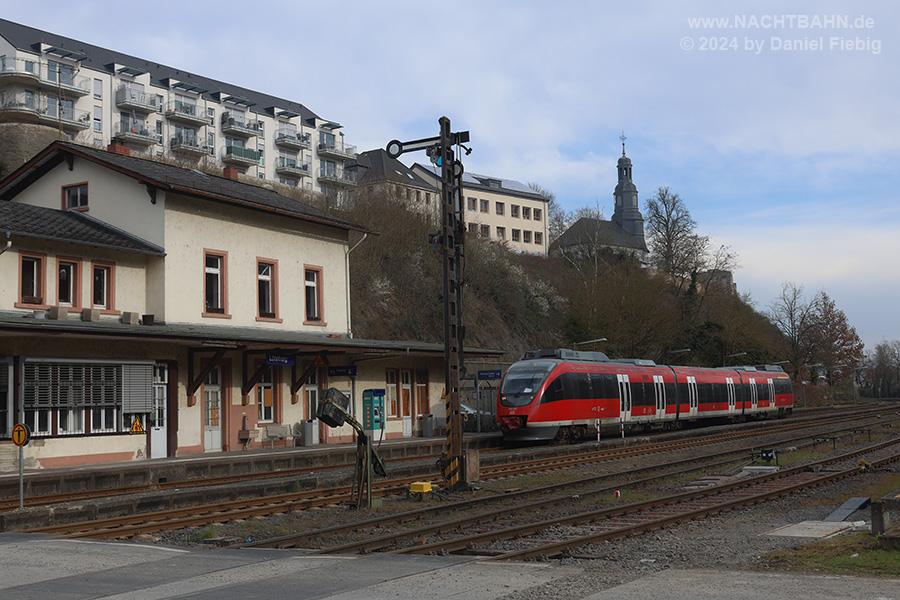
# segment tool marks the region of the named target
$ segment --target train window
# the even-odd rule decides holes
[[[590,376],[593,397],[607,399],[614,398],[618,398],[617,380],[614,374],[604,373],[592,373]]]
[[[554,361],[530,361],[515,364],[507,370],[502,383],[500,393],[502,406],[525,406],[531,403],[546,377],[555,365]]]
[[[677,401],[677,397],[676,384],[673,382],[668,382],[664,384],[665,386],[666,401],[667,405],[671,404],[675,404]]]
[[[758,388],[759,397],[759,401],[769,401],[769,386],[766,384],[757,384]]]
[[[774,379],[775,387],[775,393],[780,395],[783,394],[792,394],[792,388],[789,379],[785,378]]]
[[[545,403],[558,401],[565,399],[565,393],[563,385],[563,378],[562,376],[555,379],[549,383],[542,397],[541,402]]]

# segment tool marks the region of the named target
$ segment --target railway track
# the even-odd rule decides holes
[[[683,477],[734,466],[737,461],[746,462],[747,455],[759,446],[745,447],[610,473],[494,496],[467,500],[409,511],[393,515],[311,531],[243,544],[242,547],[289,548],[320,548],[316,553],[349,553],[381,551],[394,547],[406,540],[422,538],[468,527],[489,528],[501,519],[519,518],[523,515],[534,517],[542,511],[553,510],[575,499],[579,502],[591,502],[593,498],[606,502],[618,490],[641,488],[667,479]],[[357,535],[364,530],[388,531],[399,526],[402,531],[329,546],[327,540]],[[782,444],[794,444],[809,437],[785,440]],[[448,520],[436,520],[446,514],[452,517]],[[814,446],[818,443],[813,440],[806,446]],[[500,508],[490,508],[496,504],[501,504]],[[598,484],[602,486],[585,489]],[[531,496],[539,499],[528,500]]]
[[[46,506],[61,503],[168,490],[208,487],[271,479],[298,477],[328,471],[354,468],[353,462],[322,467],[303,467],[192,479],[186,479],[120,487],[85,490],[64,493],[27,496],[22,504],[26,507]],[[632,447],[627,449],[609,450],[610,454],[602,455],[595,451],[572,455],[553,464],[542,463],[546,465],[543,469],[541,459],[533,462],[535,472],[554,467],[563,467],[614,459],[640,454],[641,450]],[[884,407],[874,407],[862,411],[846,410],[854,415],[835,415],[828,419],[818,420],[817,424],[823,426],[846,422],[870,414],[876,414],[884,411]],[[675,450],[695,442],[688,440],[676,440],[669,442],[660,442],[656,452]],[[737,432],[718,434],[722,442],[759,435],[758,430],[750,432]],[[808,424],[798,422],[775,425],[768,431],[783,432],[807,428]],[[0,513],[18,508],[19,497],[0,498]],[[436,461],[437,455],[421,456],[391,459],[388,464],[418,461]],[[525,463],[508,469],[511,475],[526,472]],[[654,451],[652,445],[642,445],[637,448],[646,448],[645,453]],[[704,435],[701,439],[713,439]]]
[[[316,507],[338,505],[352,498],[350,485],[326,490],[315,490],[244,500],[224,502],[173,510],[160,511],[138,515],[130,515],[100,520],[30,529],[29,532],[54,533],[73,538],[121,539],[140,534],[202,526],[212,523],[222,523],[238,519],[273,515]],[[373,492],[378,496],[405,494],[410,483],[424,480],[420,475],[376,483]],[[494,470],[488,469],[482,472],[482,477],[486,479],[510,476],[509,465],[504,465]],[[749,446],[741,449],[714,454],[713,456],[738,455],[745,459],[750,450],[759,446]],[[524,461],[523,471],[532,472],[540,469],[533,461]],[[697,464],[699,458],[693,457],[675,464]],[[788,444],[800,440],[813,438],[816,434],[788,440]],[[723,436],[717,435],[708,443],[721,443]],[[556,464],[543,466],[544,470],[563,468]],[[627,474],[632,476],[642,469],[629,469]],[[577,484],[568,482],[560,485],[570,488]],[[656,453],[666,451],[661,448],[655,448]],[[594,476],[584,481],[599,479]],[[675,451],[667,445],[669,451]]]

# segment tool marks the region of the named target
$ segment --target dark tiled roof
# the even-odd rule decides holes
[[[13,202],[0,202],[0,230],[16,235],[128,251],[146,254],[161,255],[165,254],[162,248],[97,220],[81,212],[59,210]]]
[[[482,190],[497,193],[507,194],[539,201],[547,201],[547,199],[523,183],[513,180],[477,174],[463,171],[463,188],[473,190]],[[414,163],[410,170],[416,173],[422,173],[430,180],[435,179],[440,182],[441,176],[440,169],[433,165],[425,165],[418,163]],[[490,182],[496,182],[501,187],[492,187]]]
[[[98,322],[86,322],[73,318],[58,320],[35,318],[33,314],[13,311],[0,311],[0,330],[26,332],[30,334],[43,333],[65,333],[73,335],[108,336],[179,342],[197,346],[200,342],[238,344],[274,348],[349,352],[372,353],[419,353],[439,356],[443,354],[443,344],[418,341],[375,340],[358,338],[332,337],[327,334],[245,327],[180,323],[158,323],[152,326],[126,324],[113,319],[102,319]],[[497,356],[505,353],[501,350],[477,348],[465,348],[465,354],[475,356]]]
[[[18,49],[31,52],[35,51],[34,45],[42,42],[46,44],[85,55],[81,65],[103,72],[110,72],[108,65],[116,63],[148,72],[152,83],[163,88],[169,87],[161,82],[169,78],[187,82],[209,91],[202,95],[211,99],[213,93],[221,92],[225,96],[238,96],[256,104],[250,109],[260,113],[273,106],[299,114],[304,121],[320,117],[300,103],[280,98],[230,84],[111,50],[6,20],[0,18],[0,34]]]
[[[138,157],[121,155],[96,148],[67,142],[54,142],[0,183],[0,199],[10,200],[43,174],[70,156],[77,156],[102,165],[136,179],[150,187],[278,214],[341,228],[374,233],[368,229],[314,207],[286,197],[270,189]]]
[[[348,168],[356,168],[358,172],[358,184],[365,185],[381,182],[388,181],[423,189],[432,192],[439,193],[439,189],[421,177],[397,159],[391,158],[383,148],[364,152],[357,156],[356,163]]]
[[[577,246],[598,244],[604,246],[630,248],[645,251],[647,250],[645,243],[631,235],[614,222],[585,217],[576,222],[551,244],[550,249],[553,250]]]

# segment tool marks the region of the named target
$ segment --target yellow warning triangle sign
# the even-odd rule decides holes
[[[321,367],[326,366],[326,363],[321,354],[316,357],[314,364],[317,367]]]
[[[132,424],[130,430],[130,434],[141,434],[145,433],[144,429],[139,416],[135,416]]]

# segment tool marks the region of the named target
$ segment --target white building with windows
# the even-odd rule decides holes
[[[67,139],[104,148],[113,142],[129,148],[132,152],[170,158],[192,166],[199,163],[236,169],[239,173],[317,191],[339,200],[355,185],[354,174],[343,167],[356,156],[356,147],[345,143],[340,123],[322,118],[302,104],[233,85],[90,44],[0,19],[0,123],[34,123],[56,129]]]
[[[372,234],[369,230],[261,187],[162,163],[66,142],[54,142],[0,183],[0,336],[0,470],[12,468],[15,449],[9,437],[14,423],[28,424],[36,441],[25,449],[27,467],[46,467],[229,451],[299,441],[305,444],[351,441],[351,428],[329,429],[316,421],[316,406],[326,388],[336,387],[352,400],[351,413],[360,415],[363,389],[385,389],[385,438],[421,435],[424,414],[442,415],[443,345],[353,338],[350,315],[349,262],[351,233]]]
[[[506,245],[510,250],[535,254],[548,255],[548,242],[547,199],[518,181],[463,172],[463,191],[466,203],[465,220],[469,232]],[[435,166],[416,163],[412,166],[412,172],[438,188],[441,184],[440,172]]]

